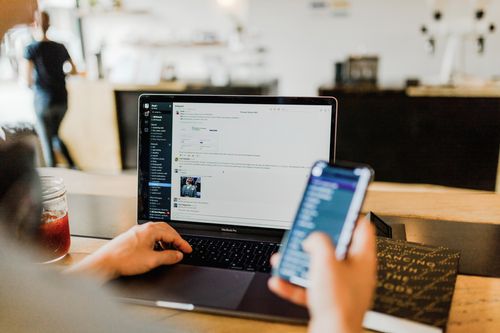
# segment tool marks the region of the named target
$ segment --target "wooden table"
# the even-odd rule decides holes
[[[417,217],[471,222],[500,224],[500,194],[485,192],[453,189],[426,185],[404,185],[375,183],[370,188],[364,210],[372,210],[383,215]],[[458,275],[447,332],[500,332],[500,278],[490,278],[474,276]],[[182,327],[189,332],[306,332],[306,327],[237,318],[130,305],[134,312],[144,316],[145,320],[159,322],[167,327]],[[88,193],[127,196],[133,196],[135,192],[135,183],[136,179],[134,175],[107,176],[86,174],[58,169],[41,169],[42,174],[55,174],[64,177],[69,193]],[[70,254],[63,263],[69,265],[81,259],[104,244],[106,240],[76,237],[72,237]]]

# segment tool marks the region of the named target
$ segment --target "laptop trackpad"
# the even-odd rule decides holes
[[[232,310],[237,308],[250,284],[255,273],[232,270],[224,270],[216,268],[182,265],[165,266],[139,276],[123,277],[111,282],[111,286],[118,290],[119,296],[129,298],[150,301],[166,301],[193,304],[197,306],[207,306]]]

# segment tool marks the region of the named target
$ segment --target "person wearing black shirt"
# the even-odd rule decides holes
[[[34,93],[35,110],[37,118],[37,131],[41,139],[44,156],[47,166],[55,166],[54,142],[66,159],[70,167],[75,167],[74,163],[65,145],[59,136],[58,131],[61,123],[67,110],[67,102],[68,98],[67,94],[65,78],[66,74],[63,69],[65,63],[71,64],[71,73],[76,75],[76,68],[65,46],[59,43],[52,41],[47,38],[47,32],[50,26],[50,19],[47,12],[40,12],[37,17],[37,22],[41,29],[43,36],[40,41],[36,41],[27,46],[25,50],[24,57],[28,60],[27,77],[28,86],[33,87]]]

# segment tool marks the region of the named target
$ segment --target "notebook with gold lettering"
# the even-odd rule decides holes
[[[372,310],[367,313],[364,320],[364,327],[378,331],[389,332],[445,332],[457,275],[460,252],[443,247],[436,247],[379,237],[377,241],[378,279],[375,298]]]

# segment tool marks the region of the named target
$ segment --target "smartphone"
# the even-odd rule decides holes
[[[319,231],[329,235],[336,247],[336,255],[339,260],[346,257],[359,214],[363,204],[368,185],[372,181],[374,173],[371,167],[365,165],[353,164],[345,162],[332,164],[322,161],[317,161],[312,168],[307,185],[290,231],[284,237],[280,251],[281,259],[278,266],[273,270],[273,274],[296,285],[308,288],[308,277],[309,257],[302,247],[302,243],[312,232]]]

